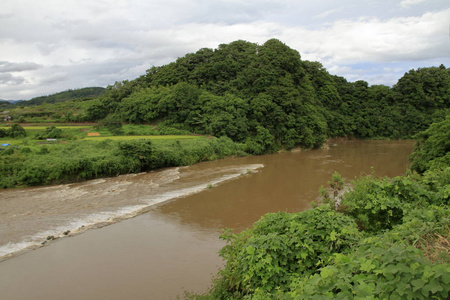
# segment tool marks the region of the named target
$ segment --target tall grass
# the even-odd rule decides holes
[[[150,140],[146,139],[122,140],[105,139],[101,141],[95,140],[68,141],[63,144],[47,144],[16,147],[12,147],[7,150],[0,150],[0,188],[7,188],[66,183],[130,173],[141,172],[164,167],[188,165],[202,161],[218,159],[228,156],[245,155],[243,145],[234,143],[230,138],[223,137],[218,139],[201,138]]]
[[[86,137],[82,140],[97,141],[111,140],[118,141],[136,140],[140,139],[159,140],[169,140],[190,139],[207,139],[207,138],[203,136],[181,135],[146,135],[142,136],[139,135],[135,136],[96,136]]]

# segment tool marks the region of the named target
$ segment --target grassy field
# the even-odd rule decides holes
[[[190,139],[202,139],[209,138],[204,136],[182,135],[151,135],[147,136],[96,136],[86,137],[82,140],[101,141],[105,140],[124,141],[141,139],[160,140],[169,140]]]
[[[53,124],[54,127],[61,129],[91,129],[95,126],[91,125],[57,125]],[[30,125],[28,126],[24,125],[26,126],[21,126],[27,131],[44,131],[44,130],[53,125],[45,126],[40,125],[36,126]],[[2,125],[0,128],[7,129],[8,129],[11,127],[9,126]]]
[[[91,137],[83,139],[64,140],[53,142],[45,140],[35,140],[30,137],[19,139],[0,139],[0,144],[8,143],[13,146],[0,146],[0,188],[7,188],[54,184],[74,182],[103,177],[115,176],[119,174],[136,173],[166,167],[190,165],[202,161],[213,160],[229,156],[246,155],[243,145],[237,144],[227,137],[213,138],[203,136],[185,135],[168,135],[142,136],[127,136]]]
[[[2,139],[4,138],[0,139],[0,144],[8,144],[16,146],[18,145],[22,145],[23,143],[23,141],[22,140],[14,139]]]
[[[68,141],[78,140],[97,141],[111,140],[118,141],[125,141],[141,139],[154,140],[176,140],[199,139],[206,139],[211,137],[192,135],[189,132],[168,127],[153,125],[123,125],[121,135],[115,135],[106,128],[96,126],[96,124],[76,123],[49,123],[44,125],[38,124],[26,124],[21,124],[27,133],[27,137],[15,138],[4,137],[0,139],[0,144],[10,144],[14,146],[40,146],[50,144],[55,144],[55,142],[48,142],[43,134],[51,125],[62,130],[61,136],[57,138],[57,143],[64,143]],[[6,130],[10,128],[9,124],[0,124],[0,129]],[[89,133],[94,133],[100,136],[88,136]]]
[[[61,125],[53,125],[57,128],[62,129],[91,129],[94,127],[92,126],[79,126]],[[27,131],[41,131],[45,130],[45,129],[50,126],[23,126],[23,128]]]

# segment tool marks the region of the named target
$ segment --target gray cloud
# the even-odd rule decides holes
[[[0,73],[9,72],[20,72],[24,71],[35,70],[41,67],[40,65],[32,62],[14,63],[9,62],[5,61],[0,61]]]
[[[18,76],[14,76],[9,73],[0,73],[0,84],[11,85],[17,85],[22,83],[26,80],[22,77]]]
[[[350,80],[363,79],[373,84],[383,83],[391,84],[411,67],[425,67],[436,63],[450,65],[450,44],[448,38],[448,25],[450,10],[443,0],[398,0],[394,1],[374,0],[361,1],[355,0],[283,0],[253,0],[249,1],[229,0],[194,0],[190,1],[174,0],[161,1],[151,0],[99,0],[95,1],[79,0],[55,1],[3,0],[0,21],[0,58],[5,61],[0,63],[0,99],[19,99],[57,92],[65,89],[89,86],[105,86],[124,79],[133,79],[143,74],[150,66],[167,64],[179,57],[204,47],[214,48],[221,44],[241,39],[262,44],[268,39],[277,38],[301,53],[303,59],[321,61],[331,73],[343,76]]]
[[[190,14],[185,20],[189,22],[226,24],[228,25],[253,22],[264,19],[269,16],[275,13],[282,13],[286,7],[286,1],[276,0],[251,0],[247,1],[229,0],[221,0],[215,1],[205,0],[195,1],[196,4],[190,8]]]

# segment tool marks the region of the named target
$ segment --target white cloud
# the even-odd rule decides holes
[[[342,10],[342,8],[338,8],[340,9],[335,9],[327,10],[318,14],[313,17],[316,19],[323,19],[327,18],[332,15],[337,13],[338,12]]]
[[[359,63],[364,61],[377,62],[393,62],[413,60],[421,60],[435,58],[442,58],[449,59],[450,45],[447,34],[448,26],[447,22],[450,18],[450,9],[441,12],[427,13],[419,17],[396,18],[386,21],[378,19],[343,20],[335,22],[331,27],[317,30],[291,29],[284,31],[287,40],[293,41],[293,46],[300,50],[306,57],[337,64]],[[297,41],[294,36],[298,36]]]
[[[450,64],[450,44],[448,38],[448,23],[450,11],[440,0],[428,0],[429,11],[418,11],[420,5],[412,6],[420,1],[406,0],[399,3],[403,6],[411,6],[406,10],[379,0],[368,0],[363,3],[356,0],[331,1],[293,0],[240,1],[236,0],[194,0],[190,1],[174,0],[161,1],[143,0],[130,1],[124,0],[71,0],[61,1],[55,0],[27,1],[3,0],[0,18],[0,59],[8,63],[0,63],[0,74],[4,74],[0,82],[0,99],[22,99],[26,96],[35,96],[57,92],[65,89],[89,86],[105,86],[124,79],[133,79],[141,75],[153,65],[166,64],[189,52],[194,52],[203,47],[215,48],[220,44],[242,39],[261,44],[271,38],[277,38],[301,53],[303,59],[321,61],[330,72],[349,78],[373,78],[378,83],[392,83],[392,74],[402,72],[387,72],[383,78],[383,66],[395,69],[403,62],[418,62],[410,65],[428,66],[430,62]],[[360,67],[367,63],[383,65],[379,69]]]
[[[402,0],[400,4],[400,6],[405,8],[408,7],[415,5],[420,3],[427,2],[427,0]]]

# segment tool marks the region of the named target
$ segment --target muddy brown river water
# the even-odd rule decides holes
[[[408,166],[408,157],[413,148],[413,141],[339,141],[325,149],[240,158],[232,158],[183,167],[66,185],[0,191],[0,299],[172,299],[186,291],[206,291],[222,262],[216,253],[225,243],[218,238],[223,227],[233,228],[238,231],[246,228],[266,213],[281,211],[294,212],[308,209],[312,200],[317,200],[319,187],[327,182],[335,170],[350,179],[362,174],[374,173],[379,176],[396,176],[404,174]]]

